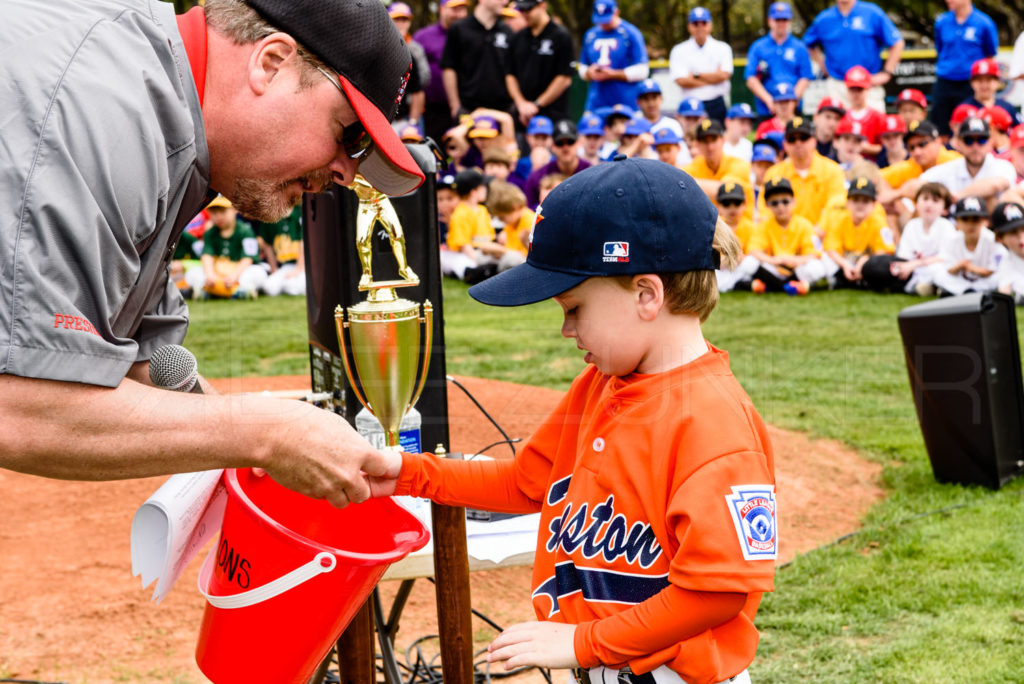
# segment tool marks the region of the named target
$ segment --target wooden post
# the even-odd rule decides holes
[[[373,614],[369,599],[367,599],[337,642],[337,649],[341,684],[365,684],[376,681]]]
[[[471,618],[471,607],[465,514],[465,508],[444,506],[434,503],[432,509],[435,586],[443,677],[446,684],[472,684],[474,680],[473,671],[473,644]],[[437,445],[436,455],[443,458],[446,454],[443,445]],[[452,454],[447,457],[462,459],[460,454]]]

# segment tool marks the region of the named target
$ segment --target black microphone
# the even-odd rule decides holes
[[[177,344],[167,344],[155,350],[150,360],[149,372],[150,378],[154,385],[162,389],[179,392],[204,393],[198,380],[198,370],[196,357],[187,349]]]

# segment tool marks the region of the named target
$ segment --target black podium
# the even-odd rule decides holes
[[[357,289],[362,270],[356,248],[356,213],[359,201],[354,191],[336,186],[323,193],[305,196],[303,208],[304,242],[307,289],[307,310],[312,390],[326,397],[318,405],[344,416],[352,425],[361,406],[345,374],[335,323],[335,307],[349,307],[367,298]],[[429,301],[433,304],[432,348],[424,389],[415,406],[422,416],[421,444],[424,451],[432,451],[439,445],[450,451],[448,414],[439,233],[436,202],[436,159],[427,144],[406,145],[426,176],[424,184],[411,194],[391,199],[405,235],[407,263],[420,278],[419,286],[399,288],[397,295],[415,302]],[[469,576],[464,509],[432,505],[435,580],[444,680],[452,684],[470,684],[473,680],[473,665]],[[337,644],[342,684],[363,684],[376,680],[373,642],[374,622],[373,607],[377,609],[382,651],[389,651],[392,625],[384,625],[376,592],[352,622]],[[396,279],[398,268],[387,233],[379,228],[372,239],[372,265],[374,281]],[[398,673],[384,672],[390,683]]]
[[[915,305],[902,310],[898,318],[915,405],[924,440],[936,479],[941,482],[976,484],[997,489],[1024,470],[1024,393],[1022,389],[1021,364],[1013,298],[1004,295],[974,293]]]

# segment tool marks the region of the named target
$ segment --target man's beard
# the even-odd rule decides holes
[[[321,192],[328,187],[332,180],[332,172],[324,170],[311,173],[304,177],[280,183],[257,178],[237,178],[233,190],[229,198],[237,210],[248,219],[265,222],[276,222],[288,216],[294,206],[301,202],[303,192]],[[290,187],[299,182],[303,188],[302,192],[296,192]]]

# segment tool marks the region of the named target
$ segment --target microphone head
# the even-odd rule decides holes
[[[150,378],[155,386],[173,391],[190,391],[197,380],[198,374],[197,361],[194,355],[187,349],[177,344],[168,344],[155,350],[150,360],[149,372]]]

